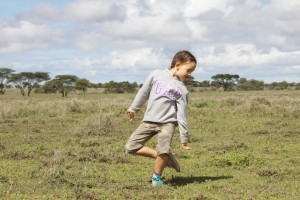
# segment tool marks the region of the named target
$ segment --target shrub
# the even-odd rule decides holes
[[[192,104],[194,107],[199,108],[209,107],[213,107],[218,104],[216,103],[218,102],[210,100],[206,100],[200,99],[202,100],[199,100]]]
[[[96,135],[105,135],[114,130],[114,126],[110,115],[103,114],[103,115],[92,116],[88,118],[83,121],[76,127],[74,131],[77,136],[82,137],[89,135],[95,136]]]
[[[227,98],[229,99],[222,100],[220,103],[221,106],[229,106],[227,107],[241,105],[242,103],[239,99],[231,98]]]
[[[217,166],[249,166],[254,163],[256,159],[251,155],[233,154],[225,154],[224,156],[218,157],[213,159],[212,163]]]
[[[273,169],[265,169],[267,170],[262,170],[257,173],[259,176],[268,177],[270,177],[278,175],[278,171]]]

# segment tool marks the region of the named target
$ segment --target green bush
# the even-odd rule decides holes
[[[217,157],[213,159],[212,163],[217,166],[241,166],[245,167],[255,163],[256,162],[256,158],[253,158],[255,157],[251,155],[247,155],[232,153],[234,154],[226,154],[220,157]]]

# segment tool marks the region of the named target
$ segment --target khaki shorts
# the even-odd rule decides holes
[[[165,154],[169,154],[171,148],[171,144],[172,140],[175,130],[175,123],[169,122],[171,123],[156,123],[142,122],[142,124],[137,128],[135,132],[133,132],[128,141],[125,148],[127,153],[134,153],[136,152],[144,146],[146,142],[150,140],[153,136],[157,134],[157,145],[156,147],[157,155]]]

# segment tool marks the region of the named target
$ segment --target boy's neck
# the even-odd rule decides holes
[[[170,68],[169,70],[173,77],[173,78],[178,79],[176,75],[176,68]]]

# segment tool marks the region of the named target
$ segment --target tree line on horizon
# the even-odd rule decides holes
[[[136,88],[143,86],[135,82],[131,83],[127,81],[119,82],[111,81],[107,83],[92,83],[88,80],[84,78],[80,78],[74,75],[57,75],[54,79],[50,79],[49,72],[21,72],[16,74],[14,70],[7,68],[0,68],[0,94],[5,94],[5,88],[18,88],[23,96],[29,96],[34,88],[36,93],[54,93],[59,92],[63,97],[67,96],[69,92],[77,90],[82,91],[84,96],[88,88],[105,88],[105,93],[131,93],[136,91]],[[242,90],[246,91],[255,90],[264,90],[265,88],[279,90],[287,89],[289,87],[295,87],[296,90],[300,90],[300,83],[289,83],[285,81],[279,82],[274,82],[270,84],[266,84],[262,81],[253,79],[249,80],[245,78],[240,78],[240,76],[236,74],[217,74],[211,77],[212,81],[207,80],[201,81],[197,81],[192,77],[186,81],[186,85],[192,92],[194,88],[211,88],[215,90],[221,88],[225,91]],[[27,95],[25,92],[27,89]]]

